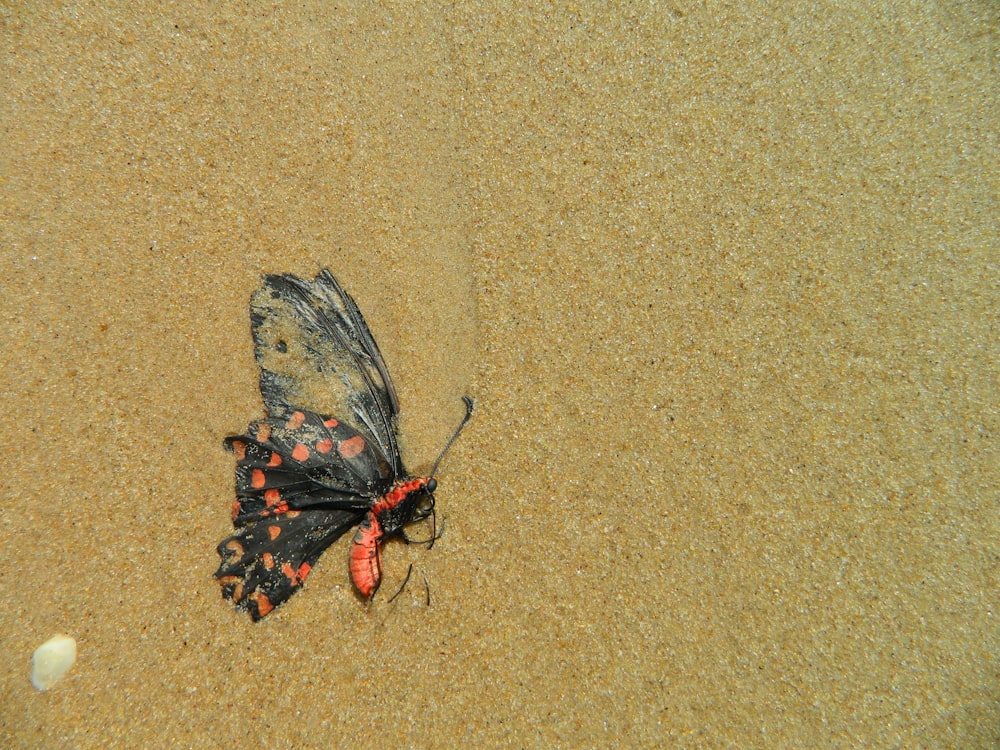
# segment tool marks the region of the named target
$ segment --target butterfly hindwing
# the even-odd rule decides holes
[[[362,519],[363,512],[344,510],[314,510],[306,512],[293,511],[241,527],[235,534],[222,541],[218,547],[222,562],[215,574],[222,584],[223,596],[241,608],[248,610],[256,621],[292,596],[300,587],[313,566],[326,548]]]

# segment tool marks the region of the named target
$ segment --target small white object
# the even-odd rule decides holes
[[[62,678],[67,673],[74,663],[76,658],[76,641],[67,635],[57,634],[36,649],[32,658],[32,684],[40,691],[46,691]]]

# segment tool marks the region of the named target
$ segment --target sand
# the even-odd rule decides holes
[[[0,12],[3,49],[0,166],[0,422],[7,437],[5,500],[0,508],[1,746],[13,748],[254,747],[991,747],[1000,743],[998,588],[998,195],[998,15],[995,3],[765,3],[703,6],[681,0],[600,10],[601,5],[456,3],[391,10],[369,4],[7,4]],[[256,626],[218,595],[215,544],[229,532],[234,463],[220,441],[262,415],[247,319],[249,297],[264,272],[312,273],[328,266],[359,301],[397,382],[408,465],[426,471],[462,413],[461,394],[476,398],[476,417],[441,467],[437,501],[445,533],[432,550],[392,543],[383,552],[388,588],[413,564],[429,581],[430,608],[419,575],[395,602],[360,603],[348,583],[346,539],[329,550],[294,599]],[[30,653],[54,631],[76,638],[79,657],[71,673],[45,694],[30,686]]]

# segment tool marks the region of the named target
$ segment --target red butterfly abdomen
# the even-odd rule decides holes
[[[381,526],[374,512],[370,511],[360,525],[353,539],[350,554],[350,570],[353,583],[360,594],[366,599],[370,599],[378,588],[381,577],[379,544],[383,534]]]

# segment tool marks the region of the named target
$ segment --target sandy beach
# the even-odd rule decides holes
[[[1000,573],[999,348],[1000,194],[998,14],[996,3],[808,3],[576,5],[301,3],[246,4],[8,3],[0,12],[3,68],[0,167],[0,424],[7,435],[7,497],[0,507],[1,746],[8,748],[451,748],[983,748],[1000,746]],[[399,391],[404,459],[415,473],[428,470],[462,414],[461,395],[475,398],[475,417],[440,467],[437,508],[444,533],[432,549],[390,541],[382,551],[387,593],[417,570],[400,597],[362,602],[349,583],[347,536],[326,551],[301,592],[257,625],[219,596],[216,545],[230,532],[234,461],[221,442],[263,416],[247,303],[264,273],[313,274],[329,267],[362,308]],[[31,652],[58,632],[77,640],[76,665],[46,693],[31,687]]]

